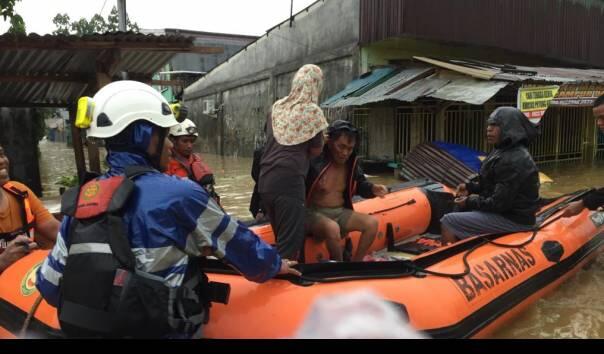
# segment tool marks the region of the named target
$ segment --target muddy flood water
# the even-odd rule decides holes
[[[495,338],[604,338],[604,253],[589,269],[583,270],[546,297],[541,299],[507,326],[494,335]],[[250,158],[223,157],[214,155],[203,154],[205,161],[212,167],[217,181],[216,190],[221,197],[226,211],[240,219],[250,219],[248,208],[253,186],[253,181],[249,174],[252,161]],[[575,164],[568,164],[563,166],[542,168],[542,172],[546,173],[554,182],[542,185],[541,193],[545,197],[554,197],[570,192],[594,186],[604,186],[604,164],[593,166],[583,166]],[[44,141],[40,143],[41,159],[40,164],[45,198],[57,199],[59,194],[59,186],[55,184],[60,176],[76,174],[73,150],[62,143]],[[390,184],[400,183],[393,175],[369,176],[372,182]]]

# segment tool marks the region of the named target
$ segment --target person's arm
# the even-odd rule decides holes
[[[604,206],[604,188],[592,190],[581,200],[569,203],[563,210],[562,217],[571,217],[579,214],[586,208],[590,210],[596,210],[603,206]]]
[[[199,193],[196,189],[191,196],[195,199],[194,203],[200,202],[204,205],[202,213],[197,217],[195,229],[191,232],[190,237],[201,254],[207,254],[208,249],[215,256],[230,265],[243,274],[246,279],[260,283],[267,281],[277,275],[286,273],[300,275],[297,271],[288,267],[296,263],[282,259],[275,248],[268,245],[243,224],[239,223],[221,210],[217,204],[205,194]]]
[[[595,189],[591,191],[583,198],[583,202],[584,206],[590,210],[595,210],[604,205],[604,188],[599,188],[601,189]]]
[[[35,239],[39,245],[41,249],[50,249],[54,246],[60,227],[60,222],[51,216],[51,218],[44,222],[40,223],[36,222],[36,226]]]
[[[495,168],[495,174],[496,178],[495,183],[495,188],[493,194],[489,196],[482,196],[474,194],[470,195],[466,201],[466,208],[469,210],[475,210],[499,213],[505,212],[509,209],[517,195],[520,185],[523,181],[523,174],[518,171],[517,165],[511,164],[501,160]]]
[[[316,136],[311,139],[309,146],[309,156],[312,158],[320,155],[323,149],[324,141],[323,136],[323,132],[319,132]]]
[[[367,180],[363,171],[361,167],[357,163],[354,173],[354,177],[357,184],[357,189],[355,193],[366,199],[378,197],[382,197],[388,194],[388,189],[385,185],[371,183]]]
[[[60,226],[60,222],[51,214],[33,192],[29,191],[30,206],[35,217],[35,234],[34,236],[35,240],[42,249],[50,249],[54,246]]]
[[[57,307],[59,303],[60,293],[59,285],[63,275],[63,271],[65,266],[68,253],[65,240],[66,235],[68,235],[68,229],[71,218],[66,215],[61,225],[60,231],[57,236],[55,245],[50,253],[44,261],[42,265],[37,271],[36,286],[40,293],[51,306]]]
[[[37,249],[38,247],[37,243],[30,240],[27,236],[23,235],[19,235],[13,240],[9,242],[7,246],[0,255],[0,274],[7,268],[15,262],[28,254],[33,250]]]

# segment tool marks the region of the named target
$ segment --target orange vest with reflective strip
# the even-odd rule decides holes
[[[31,209],[31,204],[29,198],[29,191],[21,189],[10,182],[7,182],[1,187],[6,191],[16,197],[20,203],[21,207],[21,218],[23,223],[23,227],[6,234],[16,234],[25,233],[32,238],[35,224],[35,217]]]

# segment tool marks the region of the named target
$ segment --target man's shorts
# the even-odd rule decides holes
[[[353,212],[352,210],[343,207],[337,208],[326,208],[308,207],[306,210],[305,225],[305,229],[308,234],[310,232],[311,226],[319,222],[321,217],[325,217],[334,221],[339,225],[341,237],[345,237],[348,233],[347,224]]]

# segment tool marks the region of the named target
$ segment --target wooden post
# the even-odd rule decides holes
[[[583,156],[585,161],[591,165],[594,161],[596,157],[598,144],[598,135],[595,122],[594,123],[593,117],[592,110],[588,108],[580,108],[583,113],[583,117],[582,117],[584,126],[583,139]]]
[[[75,126],[77,107],[75,103],[69,107],[69,119],[72,135],[72,141],[75,157],[77,172],[80,183],[82,183],[85,176],[86,170],[86,166],[84,153],[81,134],[81,130]]]
[[[89,169],[91,172],[101,174],[100,156],[98,144],[88,139],[87,144],[89,165]],[[97,72],[96,79],[96,91],[100,90],[104,86],[111,82],[110,76],[106,74],[101,72]]]

